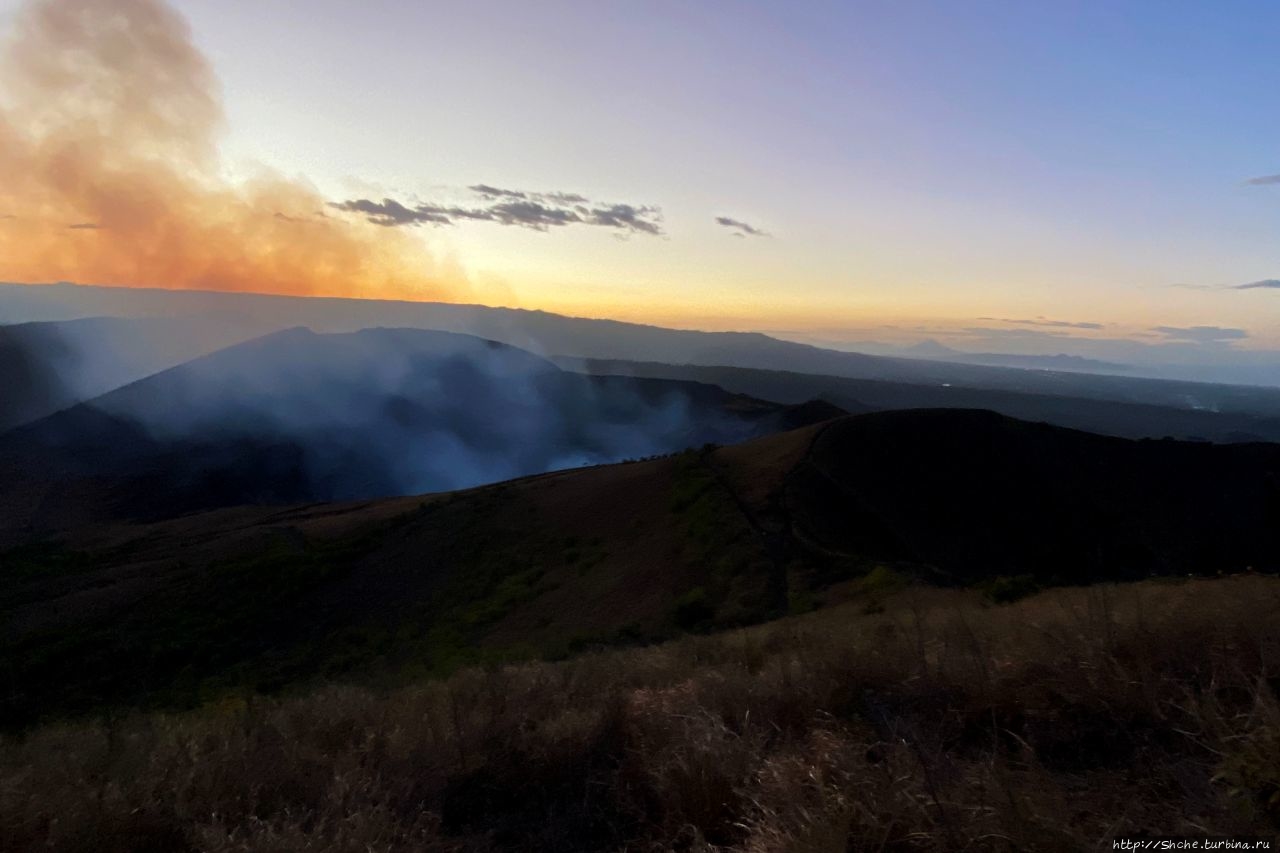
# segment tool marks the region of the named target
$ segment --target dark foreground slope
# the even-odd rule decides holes
[[[836,421],[820,434],[803,466],[795,472],[785,492],[800,535],[826,549],[922,564],[965,583],[997,574],[1030,574],[1069,582],[1204,571],[1280,570],[1280,444],[1219,445],[1169,441],[1128,441],[1019,421],[982,411],[924,410],[886,413]]]
[[[462,670],[450,677],[383,692],[332,682],[292,697],[224,696],[191,713],[106,716],[0,739],[0,850],[69,853],[338,851],[342,853],[676,850],[731,853],[886,851],[1053,853],[1111,849],[1117,835],[1275,837],[1280,828],[1280,740],[1277,736],[1280,582],[1272,578],[1240,577],[1053,590],[1001,608],[969,591],[908,588],[890,595],[867,590],[843,606],[742,631],[643,648],[588,653],[569,661]]]
[[[813,421],[812,407],[778,406],[693,382],[574,375],[520,349],[468,336],[415,330],[373,329],[350,334],[318,335],[300,327],[241,344],[149,377],[0,437],[0,537],[7,531],[52,532],[96,520],[157,518],[221,506],[350,499],[456,489],[545,471],[654,455],[712,442],[731,442]],[[820,406],[819,418],[839,410]]]
[[[1280,446],[1123,441],[1016,421],[983,412],[923,411],[848,417],[719,449],[706,448],[650,460],[546,474],[456,493],[353,504],[231,508],[157,523],[90,526],[67,538],[0,552],[1,668],[12,686],[3,710],[7,723],[121,702],[184,704],[237,688],[276,689],[332,673],[446,672],[465,662],[562,655],[593,644],[642,641],[751,623],[840,600],[850,586],[883,568],[949,585],[977,585],[1024,574],[1023,587],[1135,576],[1279,569]]]

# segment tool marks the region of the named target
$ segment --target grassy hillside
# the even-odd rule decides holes
[[[0,720],[13,725],[42,715],[139,702],[182,707],[239,687],[265,690],[353,669],[402,677],[450,671],[462,663],[569,654],[593,643],[639,641],[760,620],[785,610],[785,595],[772,587],[774,571],[728,492],[714,477],[701,450],[671,457],[543,476],[459,493],[340,507],[317,505],[292,511],[230,510],[152,525],[105,528],[81,542],[24,546],[0,553],[0,612],[4,613],[0,666],[8,684]]]
[[[838,551],[915,563],[935,570],[944,581],[970,583],[997,575],[1032,574],[1042,581],[1059,583],[1142,577],[1154,574],[1280,569],[1280,444],[1220,445],[1192,442],[1128,441],[1019,421],[980,411],[923,410],[885,413],[834,421],[815,440],[806,466],[797,471],[786,490],[802,536]]]
[[[0,739],[0,851],[76,851],[499,851],[675,850],[708,851],[984,850],[1059,851],[1109,849],[1112,836],[1138,833],[1274,835],[1280,830],[1279,628],[1280,580],[1258,577],[1154,582],[1051,591],[1001,607],[973,592],[908,586],[882,571],[846,590],[846,604],[761,626],[637,649],[591,652],[563,662],[462,669],[447,679],[376,691],[333,683],[287,698],[229,695],[189,713],[108,715]]]
[[[450,673],[459,666],[571,655],[595,646],[639,644],[742,626],[837,603],[867,578],[892,572],[1011,599],[1045,586],[1129,577],[1280,569],[1280,447],[1264,445],[1230,447],[1108,439],[971,412],[907,412],[846,418],[722,449],[710,446],[660,458],[542,475],[457,493],[351,504],[220,510],[153,524],[85,527],[72,537],[0,551],[0,674],[7,686],[0,703],[0,723],[11,726],[108,707],[188,707],[244,689],[273,692],[338,676],[385,684]]]

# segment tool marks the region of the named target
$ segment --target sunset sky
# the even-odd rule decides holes
[[[228,3],[223,0],[173,0],[174,18],[153,0],[41,2],[46,55],[63,43],[58,15],[102,18],[106,6],[133,23],[186,21],[193,50],[180,67],[195,74],[206,56],[212,103],[192,104],[199,86],[166,90],[203,128],[197,150],[173,158],[169,149],[186,131],[134,122],[166,165],[148,194],[167,219],[202,218],[205,204],[227,212],[176,238],[143,222],[152,213],[63,182],[101,183],[97,163],[70,169],[50,141],[82,133],[104,88],[89,84],[51,120],[44,104],[67,89],[62,77],[42,72],[5,88],[8,117],[0,127],[0,178],[35,175],[0,197],[0,277],[213,287],[277,290],[471,301],[690,327],[758,329],[841,345],[868,340],[909,343],[926,336],[970,347],[1069,351],[1074,338],[1247,349],[1280,349],[1280,117],[1268,100],[1280,89],[1280,6],[1268,3],[1096,2],[589,3],[547,2],[406,3],[393,0]],[[111,111],[74,157],[111,157]],[[116,177],[143,174],[150,163],[122,145]],[[25,3],[0,0],[0,24],[13,33]],[[325,254],[314,284],[302,282],[312,245]],[[251,238],[253,259],[228,266],[227,255]],[[155,78],[157,64],[142,62],[129,80]],[[183,183],[181,206],[162,188],[169,179]],[[136,245],[149,246],[146,264],[128,259]],[[157,40],[157,56],[166,61],[179,49]],[[10,64],[39,61],[10,50]]]

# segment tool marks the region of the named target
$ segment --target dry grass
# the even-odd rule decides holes
[[[1110,849],[1110,835],[1136,832],[1274,834],[1280,825],[1280,580],[1239,578],[1056,590],[1004,607],[988,607],[970,593],[910,588],[884,601],[884,612],[864,616],[865,602],[714,637],[694,637],[651,648],[595,652],[567,662],[462,671],[447,680],[381,694],[338,685],[301,698],[232,698],[194,713],[65,723],[0,741],[0,851],[141,851],[708,850],[768,851]]]

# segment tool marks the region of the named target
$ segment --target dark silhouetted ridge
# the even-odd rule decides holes
[[[1116,439],[970,410],[914,410],[872,414],[835,421],[819,434],[805,463],[798,467],[787,488],[798,526],[808,537],[831,548],[873,557],[912,561],[964,582],[1002,574],[1031,574],[1046,580],[1077,581],[1174,573],[1280,568],[1280,444],[1215,445],[1201,442]]]

